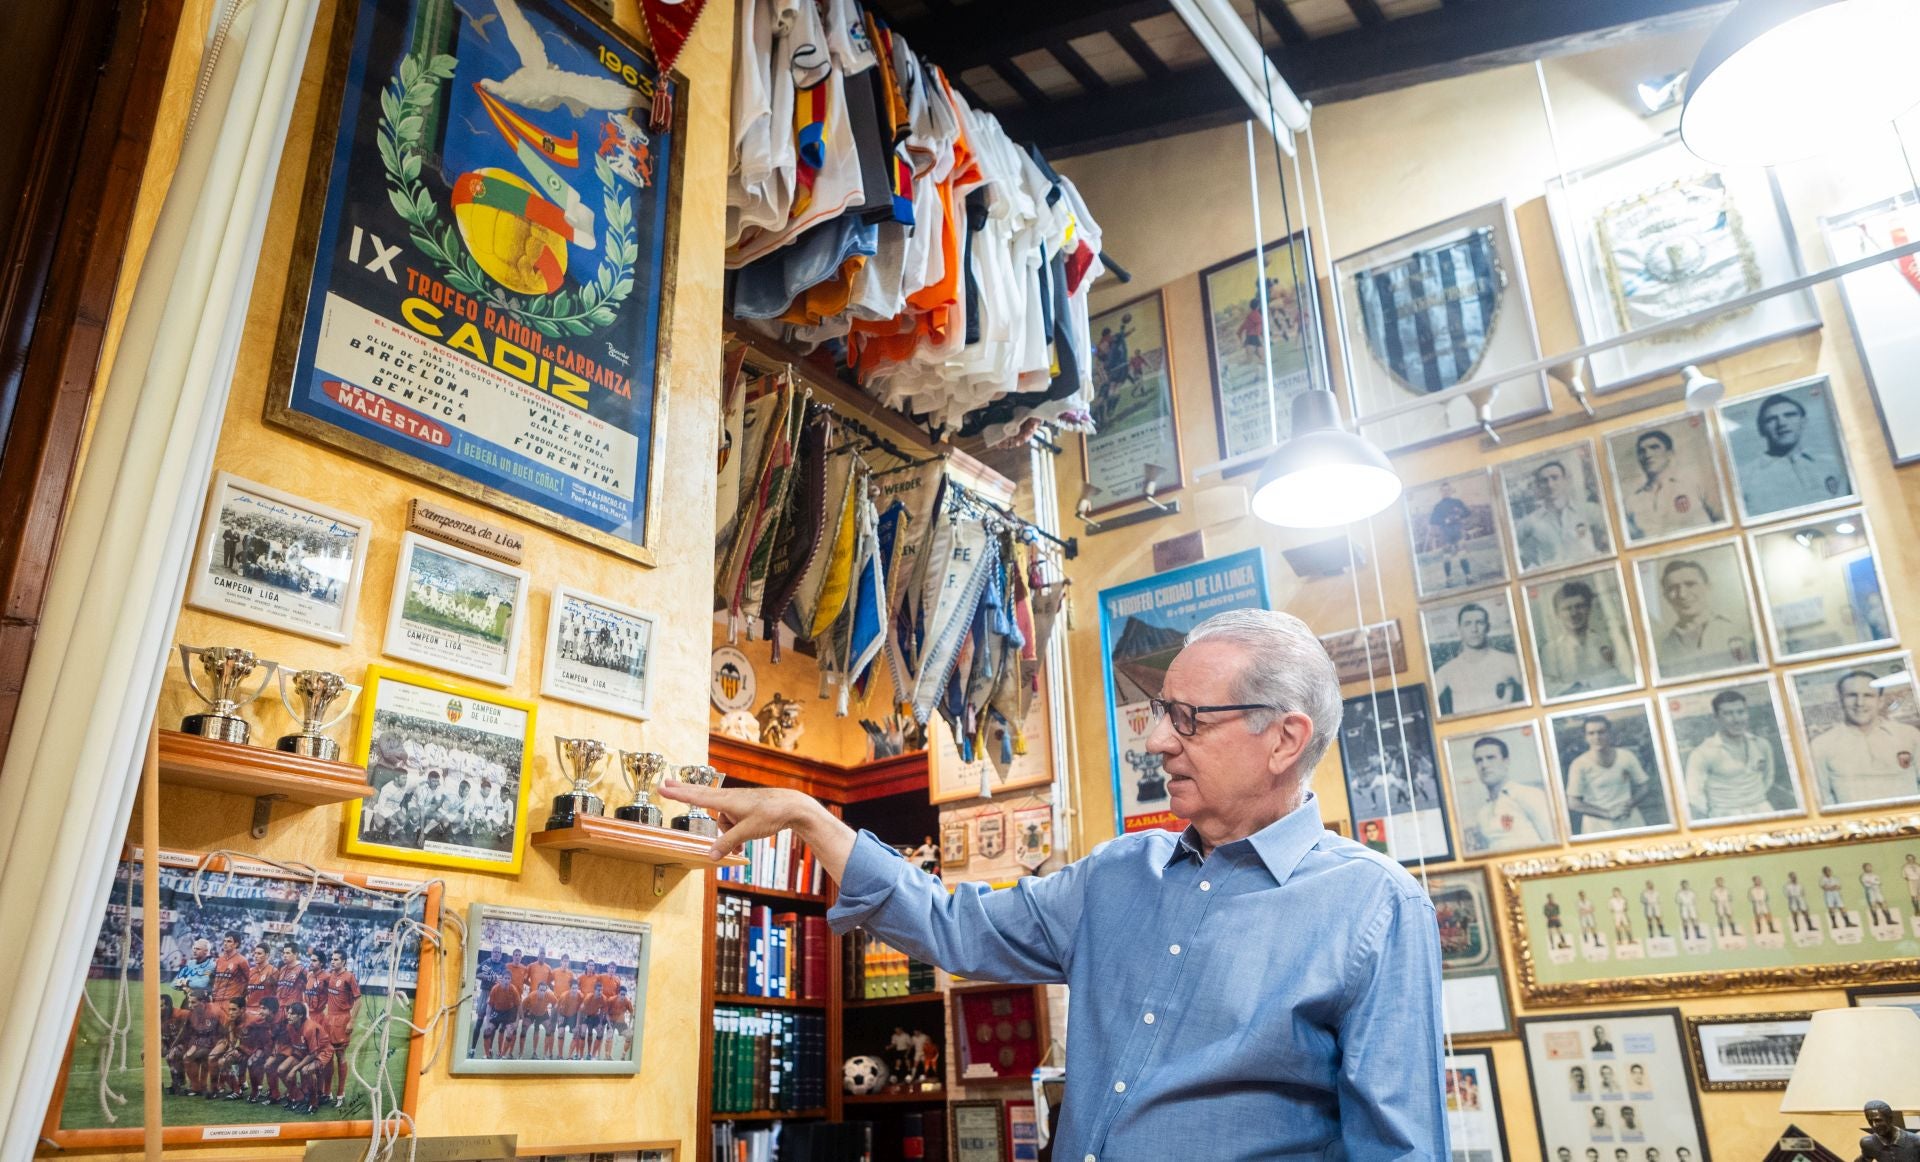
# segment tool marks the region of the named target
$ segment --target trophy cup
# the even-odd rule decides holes
[[[213,740],[244,745],[250,737],[250,725],[237,712],[258,698],[278,668],[277,663],[257,658],[253,652],[242,648],[213,646],[199,647],[180,644],[178,648],[188,685],[208,706],[208,712],[185,716],[181,726],[182,732]],[[259,685],[243,698],[236,698],[246,680],[257,669],[261,670]],[[193,662],[196,658],[210,688],[203,691],[195,679]]]
[[[700,806],[691,806],[687,814],[673,818],[671,826],[675,829],[715,838],[720,835],[719,824]],[[681,781],[697,786],[718,788],[725,778],[724,774],[711,766],[702,764],[682,767],[678,773]]]
[[[275,745],[279,751],[323,760],[337,761],[340,745],[322,733],[343,719],[352,708],[357,690],[336,673],[319,670],[300,670],[291,673],[291,685],[301,704],[297,709],[289,693],[289,670],[279,669],[278,680],[282,703],[300,727],[299,732],[280,737]],[[343,694],[347,696],[338,713],[329,718],[328,711]]]
[[[606,755],[605,745],[598,740],[555,736],[556,752],[561,769],[571,773],[571,789],[552,800],[552,812],[546,824],[548,830],[574,827],[577,816],[587,814],[604,816],[604,801],[591,790],[605,774],[595,772]]]
[[[665,826],[664,811],[651,801],[651,794],[668,771],[669,765],[664,756],[656,752],[630,752],[622,750],[619,754],[622,776],[634,796],[632,804],[617,808],[615,814],[618,819],[656,827]]]

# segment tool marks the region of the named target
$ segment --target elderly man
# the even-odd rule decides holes
[[[1440,1028],[1438,925],[1427,894],[1394,862],[1323,829],[1308,779],[1340,726],[1340,690],[1327,654],[1304,623],[1284,613],[1236,610],[1196,626],[1167,672],[1146,747],[1164,758],[1170,809],[1190,824],[1182,834],[1154,830],[1122,835],[1055,874],[998,891],[964,883],[951,892],[869,834],[856,834],[798,791],[771,789],[714,790],[669,782],[663,794],[714,811],[727,828],[712,849],[719,854],[791,826],[841,886],[830,920],[837,932],[859,925],[911,954],[965,976],[1009,982],[1066,982],[1074,987],[1068,1053],[1074,1062],[1054,1153],[1057,1158],[1132,1160],[1203,1154],[1209,1159],[1341,1158],[1448,1158]]]

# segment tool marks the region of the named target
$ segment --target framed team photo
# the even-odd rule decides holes
[[[1600,1157],[1606,1162],[1711,1162],[1695,1089],[1687,1083],[1687,1052],[1678,1008],[1627,1011],[1590,1011],[1564,1016],[1522,1018],[1519,1023],[1533,1094],[1542,1158],[1561,1160]]]
[[[1770,676],[1754,675],[1719,683],[1660,692],[1657,700],[1670,753],[1674,756],[1678,799],[1688,827],[1718,826],[1806,814],[1806,807],[1787,729],[1785,707]]]
[[[503,686],[511,686],[515,677],[527,601],[528,573],[457,547],[409,533],[402,538],[382,653]]]
[[[1809,777],[1817,805],[1823,812],[1920,802],[1920,699],[1916,695],[1911,654],[1904,650],[1791,671],[1784,675],[1795,719],[1806,743]]]
[[[648,923],[617,918],[557,913],[477,903],[469,907],[463,985],[451,1070],[454,1075],[506,1074],[634,1075],[640,1067],[651,934]]]
[[[1705,1092],[1785,1090],[1811,1023],[1811,1012],[1791,1012],[1685,1017],[1689,1049],[1697,1085]]]
[[[543,695],[643,720],[651,715],[651,648],[656,619],[651,615],[562,584],[555,589],[550,606],[541,689]]]
[[[1565,711],[1548,717],[1547,729],[1566,816],[1566,833],[1574,843],[1675,830],[1675,820],[1651,705],[1643,699]]]
[[[1624,544],[1630,548],[1732,526],[1731,514],[1712,427],[1704,413],[1688,411],[1669,418],[1610,433],[1605,439],[1615,498],[1621,512]]]
[[[1616,551],[1593,440],[1584,440],[1498,465],[1502,499],[1513,538],[1519,576],[1566,568],[1614,555]]]
[[[1416,594],[1422,599],[1500,584],[1508,579],[1507,563],[1500,528],[1500,510],[1490,469],[1482,469],[1407,489],[1403,502],[1414,557]]]
[[[1637,558],[1633,563],[1654,683],[1706,678],[1765,667],[1766,657],[1746,559],[1738,537]]]
[[[1898,639],[1893,612],[1881,579],[1871,528],[1864,509],[1854,509],[1749,533],[1772,654],[1776,662],[1818,658],[1894,645]]]
[[[1540,676],[1540,702],[1546,705],[1636,689],[1644,685],[1641,664],[1628,616],[1624,585],[1618,562],[1522,583],[1521,588],[1533,646],[1535,667]]]
[[[1776,520],[1855,502],[1859,499],[1830,380],[1822,375],[1722,402],[1717,408],[1733,472],[1733,494],[1739,519],[1747,524]]]
[[[1518,652],[1520,643],[1510,590],[1503,588],[1441,605],[1421,607],[1420,620],[1435,696],[1438,719],[1443,720],[1529,705],[1531,698],[1525,670]]]
[[[1445,1087],[1449,1141],[1457,1162],[1506,1162],[1509,1156],[1492,1049],[1482,1048],[1457,1048],[1445,1058]]]
[[[1516,854],[1562,843],[1559,808],[1538,725],[1529,721],[1448,736],[1442,744],[1456,812],[1462,858]]]
[[[1454,856],[1445,800],[1441,789],[1425,687],[1416,683],[1344,700],[1338,741],[1356,840],[1404,864],[1451,860]]]
[[[1920,1016],[1920,988],[1912,985],[1849,986],[1846,990],[1849,1007],[1900,1007],[1910,1009]],[[1920,916],[1920,855],[1906,861],[1902,869],[1913,915]]]
[[[351,642],[372,522],[224,472],[217,472],[203,521],[186,602],[191,607],[338,644]]]
[[[536,704],[429,676],[374,665],[367,669],[354,761],[367,769],[371,795],[346,803],[344,849],[348,854],[517,875],[523,863]]]
[[[1497,929],[1485,869],[1475,868],[1429,874],[1425,883],[1436,914],[1442,958],[1442,997],[1449,1032],[1457,1036],[1493,1036],[1511,1033],[1511,1020],[1498,946]]]
[[[142,1139],[143,1059],[142,981],[150,970],[160,973],[160,1020],[168,1045],[150,1050],[163,1056],[162,1141],[172,1146],[252,1139],[366,1138],[374,1127],[371,1097],[360,1079],[387,1079],[382,1113],[413,1114],[425,1039],[409,1026],[434,1010],[437,953],[416,934],[439,923],[442,886],[367,875],[274,866],[235,856],[168,850],[157,852],[162,953],[158,966],[143,960],[142,851],[132,847],[121,856],[84,985],[86,992],[42,1134],[63,1150],[137,1147]],[[119,1037],[110,1036],[109,1020],[121,1023]]]

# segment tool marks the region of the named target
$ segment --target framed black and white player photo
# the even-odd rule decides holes
[[[1409,488],[1402,499],[1414,557],[1416,594],[1422,599],[1504,583],[1509,575],[1500,527],[1501,514],[1490,469],[1481,469]]]
[[[1639,688],[1643,683],[1641,664],[1628,617],[1624,585],[1619,564],[1612,563],[1522,583],[1521,587],[1541,687],[1539,696],[1543,705],[1592,697]]]
[[[1429,716],[1426,686],[1416,684],[1394,687],[1344,700],[1338,742],[1356,840],[1404,864],[1451,860],[1454,855]]]
[[[556,586],[550,605],[541,690],[543,695],[643,720],[650,716],[652,697],[650,657],[656,619],[651,615],[568,586]]]
[[[640,1068],[651,934],[649,923],[612,917],[558,913],[475,903],[469,908],[462,993],[451,1070],[454,1075],[505,1074],[635,1075]]]
[[[1456,813],[1461,858],[1516,854],[1562,843],[1561,814],[1553,780],[1549,775],[1540,727],[1528,721],[1481,730],[1461,732],[1444,738],[1442,745]]]
[[[1869,521],[1864,509],[1853,509],[1749,533],[1771,651],[1776,662],[1818,658],[1894,645],[1898,637],[1891,605],[1885,592]]]
[[[1687,1056],[1678,1008],[1627,1011],[1588,1011],[1562,1016],[1522,1018],[1518,1023],[1531,1081],[1543,1159],[1599,1159],[1608,1162],[1711,1162],[1695,1089],[1687,1083]]]
[[[515,677],[527,601],[528,573],[457,547],[410,533],[404,535],[399,553],[383,653],[502,686],[511,686]]]
[[[351,641],[372,521],[222,471],[216,474],[201,528],[198,555],[194,560],[186,604],[192,607],[342,645]]]
[[[1690,1055],[1698,1087],[1704,1092],[1785,1090],[1811,1024],[1811,1012],[1789,1012],[1685,1017]]]
[[[1565,568],[1614,555],[1616,551],[1593,440],[1583,440],[1499,465],[1497,470],[1520,576]]]
[[[1797,516],[1859,500],[1830,380],[1821,375],[1722,402],[1717,408],[1734,476],[1733,496],[1740,521],[1750,524]]]
[[[1785,678],[1793,713],[1807,748],[1808,772],[1817,805],[1824,812],[1920,802],[1920,691],[1916,691],[1910,652],[1897,651],[1787,672]]]
[[[1769,675],[1758,674],[1722,682],[1661,692],[1657,699],[1670,753],[1674,756],[1678,798],[1688,827],[1716,826],[1806,814],[1806,807],[1786,724],[1785,705]]]
[[[1704,413],[1688,411],[1671,417],[1610,433],[1605,439],[1615,498],[1621,511],[1624,545],[1634,547],[1732,526],[1731,514],[1712,427]]]
[[[1421,607],[1420,620],[1436,702],[1437,719],[1444,720],[1531,704],[1531,697],[1525,669],[1519,655],[1520,639],[1509,589],[1501,588],[1439,605]]]
[[[1719,676],[1764,667],[1766,657],[1746,559],[1738,537],[1638,558],[1633,562],[1654,683]]]
[[[1566,815],[1566,832],[1574,843],[1675,830],[1675,820],[1651,705],[1645,698],[1571,710],[1548,716],[1548,736]]]
[[[1492,1048],[1460,1047],[1446,1055],[1444,1068],[1448,1134],[1455,1162],[1506,1162],[1509,1156]]]

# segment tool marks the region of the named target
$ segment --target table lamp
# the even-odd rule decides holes
[[[1920,1111],[1920,1015],[1903,1006],[1874,1006],[1815,1011],[1779,1108],[1784,1113],[1819,1113],[1860,1115],[1867,1101],[1885,1101],[1895,1111]]]

